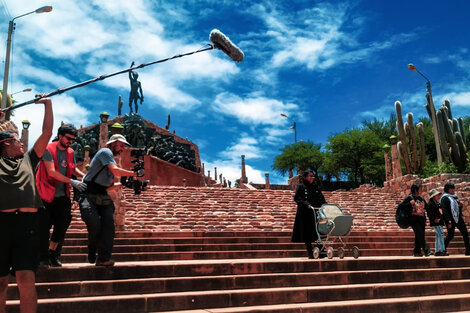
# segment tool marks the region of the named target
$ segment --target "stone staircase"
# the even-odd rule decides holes
[[[86,263],[86,232],[77,209],[63,248],[63,268],[38,269],[37,286],[39,302],[38,313],[148,312],[213,313],[242,312],[374,312],[381,310],[392,312],[451,312],[470,310],[470,256],[465,258],[462,239],[458,231],[449,248],[450,257],[412,257],[413,231],[399,229],[394,222],[394,209],[399,198],[383,193],[380,189],[329,192],[324,194],[330,203],[336,203],[355,218],[351,233],[343,239],[347,249],[346,257],[341,259],[335,254],[332,259],[307,260],[304,245],[290,242],[290,233],[295,212],[291,191],[237,190],[221,188],[159,187],[153,186],[139,197],[127,192],[125,203],[127,209],[126,230],[117,232],[113,256],[117,263],[111,268],[99,267]],[[7,312],[20,312],[16,285],[12,282],[7,290]],[[360,250],[361,256],[354,260],[350,251],[356,245]],[[433,248],[434,235],[428,226],[427,241]],[[335,250],[340,246],[338,239],[331,243]]]
[[[281,190],[255,190],[228,188],[193,187],[150,186],[148,190],[139,195],[134,195],[129,189],[125,189],[125,199],[122,204],[126,207],[126,230],[135,231],[141,230],[164,231],[237,231],[241,232],[252,231],[291,231],[296,210],[296,205],[293,200],[293,192]],[[394,215],[397,202],[403,200],[397,196],[385,193],[379,188],[369,188],[363,190],[324,192],[327,202],[339,205],[343,210],[345,214],[350,214],[354,216],[353,230],[374,231],[388,230],[395,231],[401,230],[396,226]],[[75,230],[85,230],[84,225],[80,218],[78,210],[75,210],[71,228]]]
[[[361,250],[361,255],[357,260],[352,257],[312,260],[307,259],[302,245],[289,243],[289,232],[139,232],[118,232],[114,257],[118,262],[111,268],[98,267],[86,263],[85,232],[70,232],[66,241],[63,253],[64,268],[38,269],[37,278],[38,284],[39,312],[65,312],[69,313],[96,312],[202,312],[333,312],[344,310],[350,312],[374,312],[378,306],[392,311],[417,312],[443,312],[448,309],[454,311],[470,309],[470,259],[463,256],[462,241],[458,236],[452,244],[450,257],[437,257],[417,258],[411,257],[413,238],[411,231],[403,231],[392,235],[388,232],[352,232],[348,238],[347,247],[357,245]],[[19,312],[16,284],[10,284],[8,291],[8,312]],[[433,235],[429,232],[427,240],[432,244]]]

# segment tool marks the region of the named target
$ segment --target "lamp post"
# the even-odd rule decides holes
[[[285,114],[283,113],[279,114],[283,117],[284,117],[292,121],[293,122],[293,126],[291,127],[290,128],[294,130],[295,144],[297,144],[297,133],[296,122],[291,118]]]
[[[427,98],[429,106],[430,115],[432,123],[433,133],[434,137],[437,156],[437,159],[439,166],[442,162],[442,155],[440,147],[439,138],[438,126],[437,124],[435,107],[433,101],[432,95],[431,84],[430,80],[422,73],[412,64],[411,63],[407,65],[409,69],[419,74],[426,80],[427,84],[427,88],[428,96]]]
[[[108,123],[109,113],[106,112],[102,112],[100,115],[100,122],[99,126],[100,130],[99,135],[99,142],[98,149],[100,149],[104,147],[106,147],[106,143],[108,140]]]
[[[28,89],[24,89],[20,91],[15,92],[10,94],[10,96],[20,93],[25,92],[29,92],[33,90],[30,88],[26,88]]]
[[[28,149],[29,139],[29,130],[28,130],[31,124],[28,120],[23,120],[22,123],[22,127],[23,127],[20,141],[23,143],[25,151],[29,150]]]
[[[3,82],[3,95],[7,95],[8,82],[9,68],[10,59],[11,43],[11,39],[15,24],[14,20],[27,15],[34,13],[41,13],[48,12],[52,11],[52,6],[44,6],[35,10],[15,17],[11,20],[9,22],[8,36],[7,43],[5,63],[4,77]],[[6,108],[7,104],[7,96],[2,97],[1,108],[2,109]]]

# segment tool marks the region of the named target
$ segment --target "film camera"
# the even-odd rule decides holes
[[[133,171],[136,172],[138,177],[143,177],[145,174],[143,157],[144,157],[146,153],[145,149],[131,150],[130,156],[135,159],[130,162],[135,164],[134,165]],[[135,194],[141,194],[141,191],[145,191],[145,189],[150,181],[146,180],[142,181],[138,179],[134,179],[134,177],[130,177],[123,176],[121,179],[121,184],[129,188],[133,189]]]

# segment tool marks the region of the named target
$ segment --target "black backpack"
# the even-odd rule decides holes
[[[409,227],[410,227],[410,215],[411,215],[406,205],[404,205],[400,203],[397,208],[396,211],[395,215],[396,221],[399,227],[405,229]]]

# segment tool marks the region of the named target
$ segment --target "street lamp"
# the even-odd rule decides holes
[[[52,6],[44,6],[35,10],[15,17],[11,20],[9,22],[8,36],[7,43],[5,63],[4,77],[3,82],[3,95],[7,95],[8,82],[9,68],[10,59],[11,43],[11,39],[15,24],[14,20],[27,15],[34,13],[43,13],[52,11]],[[7,104],[7,96],[2,97],[1,108],[2,109],[6,108]]]
[[[102,112],[100,115],[100,119],[101,123],[107,123],[109,116],[110,116],[109,113],[105,112]]]
[[[26,89],[12,93],[9,95],[11,96],[15,94],[21,93],[24,92],[29,92],[33,90],[30,88],[28,88]]]
[[[26,130],[28,129],[31,124],[28,120],[23,120],[22,123],[23,129]]]
[[[426,80],[427,86],[428,97],[427,98],[429,105],[429,109],[431,117],[433,132],[435,143],[438,164],[442,164],[442,155],[440,147],[438,132],[438,124],[437,124],[435,107],[434,105],[432,96],[431,83],[429,79],[415,67],[416,66],[410,63],[408,66],[409,69],[419,74]]]
[[[295,141],[295,144],[297,144],[297,133],[296,122],[291,118],[286,115],[286,114],[283,113],[279,114],[283,117],[284,117],[292,121],[293,122],[293,126],[289,128],[292,129],[294,130]]]

